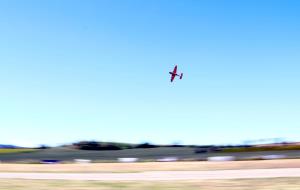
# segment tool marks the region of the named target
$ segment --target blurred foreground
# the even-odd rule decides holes
[[[300,190],[300,178],[267,178],[265,179],[251,179],[219,180],[205,180],[187,181],[183,181],[151,182],[108,182],[86,181],[76,181],[54,180],[0,180],[0,189],[3,190],[71,190],[121,190],[175,190],[221,190],[266,190]]]
[[[244,161],[208,162],[148,162],[126,163],[98,163],[76,164],[0,164],[0,190],[80,190],[120,190],[174,190],[178,189],[191,190],[201,189],[208,190],[272,190],[300,190],[300,159],[283,159],[281,160],[266,160]]]
[[[300,153],[298,144],[283,144],[261,145],[244,147],[186,146],[163,146],[155,147],[143,144],[133,148],[126,148],[122,150],[87,150],[70,147],[59,147],[36,149],[12,148],[0,149],[0,190],[95,190],[151,190],[174,190],[178,189],[191,190],[197,189],[212,190],[300,190]],[[102,146],[96,145],[102,149],[113,146]]]
[[[266,160],[244,161],[209,162],[198,161],[188,162],[148,162],[126,163],[99,163],[77,164],[0,164],[0,172],[36,172],[53,173],[51,172],[60,173],[127,173],[131,173],[151,171],[202,171],[225,170],[255,169],[264,169],[287,168],[300,168],[300,159],[283,159],[279,160]]]

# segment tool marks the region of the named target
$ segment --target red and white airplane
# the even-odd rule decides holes
[[[183,73],[179,74],[181,75],[177,74],[177,64],[174,68],[173,72],[169,72],[170,75],[171,73],[171,82],[173,82],[176,76],[180,77],[181,80],[183,76]]]

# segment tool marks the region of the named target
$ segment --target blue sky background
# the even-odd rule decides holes
[[[188,144],[234,144],[248,140],[266,138],[282,138],[295,141],[300,140],[300,14],[300,1],[252,0],[245,1],[219,0],[98,0],[47,0],[43,1],[35,0],[20,1],[14,0],[2,0],[0,7],[0,142],[27,146],[42,144],[54,145],[82,140],[99,140],[103,141],[169,143],[178,142]],[[180,71],[184,72],[184,80],[170,84],[168,73],[177,63]]]

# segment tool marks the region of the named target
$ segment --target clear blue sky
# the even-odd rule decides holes
[[[300,140],[300,1],[252,0],[247,1],[215,0],[93,0],[56,0],[34,1],[2,0],[0,4],[0,107],[0,143],[5,144],[31,145],[46,144],[53,145],[81,140],[99,140],[103,141],[169,143],[178,142],[189,144],[221,144],[240,143],[245,140],[280,137],[290,140]],[[184,80],[170,84],[168,73],[176,63],[184,74]]]

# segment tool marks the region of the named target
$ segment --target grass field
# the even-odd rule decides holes
[[[223,152],[213,153],[206,153],[196,154],[194,148],[186,147],[166,147],[143,149],[133,149],[110,151],[93,151],[79,150],[67,148],[53,148],[42,150],[21,149],[9,150],[18,152],[13,152],[0,154],[0,161],[14,163],[18,162],[29,163],[37,163],[41,160],[46,159],[55,159],[64,161],[69,162],[73,162],[74,159],[88,159],[94,162],[116,162],[118,158],[124,158],[133,157],[138,158],[142,161],[154,161],[157,159],[167,157],[176,157],[181,160],[205,160],[211,156],[229,156],[227,155],[235,156],[237,160],[251,159],[255,159],[259,158],[264,155],[284,155],[289,158],[300,158],[300,151],[292,150],[279,151],[243,152],[235,152],[227,153]]]
[[[281,168],[300,168],[300,159],[287,159],[285,160],[269,160],[247,161],[216,162],[152,162],[130,163],[103,163],[81,164],[56,164],[52,165],[34,164],[0,164],[0,172],[68,172],[72,173],[75,172],[111,172],[116,173],[133,172],[156,171],[189,171],[218,170],[241,169],[258,169]]]
[[[267,151],[280,151],[291,150],[295,151],[296,150],[300,150],[300,145],[291,145],[287,146],[278,146],[262,147],[254,147],[238,148],[228,148],[221,151],[225,153],[240,152],[250,152]]]
[[[31,149],[21,148],[19,149],[0,149],[0,154],[5,154],[20,153],[31,153],[37,151],[36,149]]]
[[[76,181],[54,180],[0,180],[0,190],[121,190],[119,189],[126,190],[255,190],[300,190],[300,178],[276,178],[274,179],[256,179],[234,180],[213,180],[183,181],[175,182],[171,181],[167,182],[108,182],[86,181]]]

